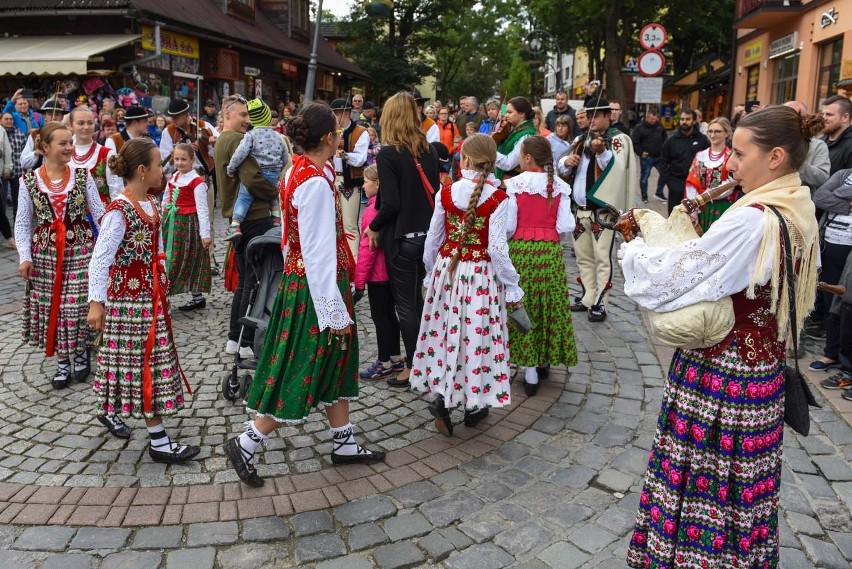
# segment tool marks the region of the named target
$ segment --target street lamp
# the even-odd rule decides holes
[[[557,86],[557,91],[563,88],[561,74],[562,61],[561,50],[555,37],[548,31],[540,29],[535,29],[528,33],[525,39],[529,51],[534,54],[539,54],[543,49],[547,41],[555,47],[557,60],[557,67],[555,70]]]
[[[316,21],[312,41],[312,45],[308,67],[308,72],[306,82],[304,102],[308,103],[312,102],[316,83],[317,65],[317,54],[322,16],[322,0],[318,0],[318,6],[316,14]]]
[[[558,84],[559,70],[555,68],[549,61],[545,61],[543,64],[538,67],[539,72],[540,72],[545,80],[545,89],[547,84],[547,72],[549,71],[553,72],[557,80],[556,91],[560,90],[560,85]]]

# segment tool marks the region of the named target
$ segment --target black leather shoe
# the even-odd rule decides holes
[[[392,378],[387,380],[387,386],[394,388],[410,388],[410,383],[409,379],[402,379]]]
[[[606,319],[607,315],[606,309],[601,305],[593,305],[589,311],[588,319],[592,322],[602,322]]]
[[[489,412],[489,408],[485,407],[478,411],[472,412],[465,410],[464,422],[465,426],[470,427],[474,427],[481,421],[488,416]]]
[[[104,416],[98,416],[97,419],[101,424],[107,428],[111,435],[121,439],[131,439],[131,429],[118,418],[111,420]]]
[[[587,307],[580,302],[575,302],[571,307],[571,311],[574,312],[585,312],[589,310],[588,307]]]
[[[52,387],[56,390],[63,389],[67,387],[74,376],[73,372],[71,370],[71,361],[65,360],[58,364],[56,373],[55,374],[51,381]]]
[[[77,382],[81,382],[85,381],[91,373],[90,353],[87,349],[84,353],[74,355],[74,376]],[[85,367],[78,369],[78,366],[85,366]]]
[[[200,453],[200,447],[186,444],[181,452],[162,451],[154,450],[149,444],[149,455],[154,462],[173,464],[177,464],[185,462],[192,459]]]
[[[550,365],[547,365],[543,366],[537,366],[536,369],[537,374],[540,380],[543,379],[547,379],[549,375],[550,367]]]
[[[194,298],[190,299],[187,303],[179,307],[179,310],[186,312],[206,308],[206,299],[203,297],[200,298]]]
[[[236,437],[227,441],[223,446],[224,451],[241,481],[251,487],[260,487],[264,485],[264,479],[259,476],[253,464],[245,460],[241,449],[239,445],[239,439]]]
[[[540,383],[532,384],[528,383],[524,380],[524,388],[527,396],[532,396],[536,395],[539,389]]]
[[[430,413],[434,418],[434,423],[438,431],[445,436],[450,437],[453,435],[453,425],[450,416],[449,410],[446,409],[444,401],[442,397],[438,397],[428,404],[428,409]]]
[[[341,455],[333,453],[331,455],[332,463],[337,465],[354,464],[372,464],[384,461],[386,454],[382,451],[371,450],[368,452],[352,455]]]

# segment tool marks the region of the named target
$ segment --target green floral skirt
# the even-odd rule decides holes
[[[510,319],[510,359],[513,364],[526,367],[549,365],[564,365],[568,367],[578,364],[571,313],[569,286],[560,242],[541,241],[509,240],[510,258],[520,276],[520,286],[524,292],[523,303],[533,324],[532,330],[521,334]]]
[[[333,404],[340,400],[353,400],[358,398],[358,342],[355,330],[345,343],[333,337],[329,328],[320,331],[316,314],[306,279],[295,274],[283,274],[253,380],[246,396],[247,410],[262,416],[269,416],[280,422],[293,424],[303,422],[314,408]],[[337,278],[340,291],[352,314],[352,306],[349,279],[344,275]]]
[[[734,204],[726,199],[724,200],[720,200],[706,205],[699,215],[698,219],[704,233],[706,233],[712,224],[721,217],[723,213]]]

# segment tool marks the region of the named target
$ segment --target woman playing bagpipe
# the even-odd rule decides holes
[[[802,184],[797,172],[806,157],[812,130],[822,119],[816,116],[802,118],[792,109],[778,106],[761,110],[743,118],[734,134],[732,155],[726,166],[744,193],[703,235],[671,247],[649,246],[652,236],[643,228],[643,236],[622,245],[619,255],[624,273],[626,294],[657,315],[707,302],[732,304],[732,327],[722,340],[689,349],[678,347],[671,363],[634,532],[626,556],[630,568],[699,567],[751,569],[776,568],[779,562],[778,517],[784,408],[784,359],[786,339],[794,326],[799,329],[815,300],[818,241],[814,210],[808,188]],[[790,251],[798,272],[793,300],[785,280],[785,227],[791,243]],[[625,236],[632,239],[642,223],[629,223]]]

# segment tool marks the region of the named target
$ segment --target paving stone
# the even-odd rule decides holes
[[[636,510],[627,510],[621,507],[615,508],[610,507],[595,520],[595,524],[601,527],[606,528],[617,535],[624,535],[633,530],[636,520]]]
[[[375,549],[372,554],[375,561],[380,569],[405,569],[418,566],[425,560],[422,552],[410,541],[403,541],[396,543],[382,546]]]
[[[516,559],[499,547],[491,543],[486,543],[473,546],[462,552],[456,553],[452,555],[446,560],[445,565],[446,569],[474,569],[478,568],[499,569],[507,567],[513,563]]]
[[[159,526],[157,527],[147,527],[138,529],[130,546],[134,549],[167,549],[176,547],[180,544],[183,533],[183,526]]]
[[[131,529],[115,528],[84,527],[79,529],[69,546],[72,549],[88,550],[101,549],[119,549],[123,548],[131,532]]]
[[[103,560],[99,569],[159,569],[162,559],[161,553],[155,552],[121,552],[108,555]]]
[[[813,569],[813,565],[801,550],[782,547],[780,549],[780,567],[787,569]]]
[[[802,536],[801,541],[810,558],[814,561],[816,567],[823,569],[848,569],[849,563],[841,553],[837,546],[832,543],[819,540],[806,536]]]
[[[438,498],[445,492],[433,483],[428,481],[414,483],[397,489],[390,492],[391,496],[402,504],[403,507],[411,507]]]
[[[384,532],[392,542],[419,536],[427,534],[435,528],[425,519],[421,513],[416,513],[398,515],[392,518],[387,519],[384,524]]]
[[[49,557],[42,563],[40,569],[94,569],[97,562],[96,558],[90,555],[82,554],[62,554]]]
[[[449,527],[439,530],[439,533],[453,544],[456,549],[461,550],[470,546],[473,542],[472,540],[455,527]]]
[[[20,569],[24,568],[35,567],[39,560],[47,557],[49,555],[42,552],[35,552],[6,550],[0,550],[0,569]]]
[[[626,474],[617,470],[607,469],[600,473],[595,481],[596,485],[615,492],[626,492],[634,484],[636,480],[635,476]]]
[[[840,481],[852,481],[852,469],[846,461],[839,457],[835,456],[814,456],[813,461],[818,466],[824,477],[828,480],[833,482]]]
[[[388,542],[388,538],[378,525],[374,523],[367,523],[352,527],[349,531],[349,548],[354,551],[359,551],[365,549],[369,549]]]
[[[817,470],[813,462],[808,454],[800,449],[785,446],[782,455],[785,463],[795,472],[809,474],[817,474]]]
[[[582,467],[570,467],[563,469],[559,469],[549,476],[548,479],[561,485],[579,489],[587,487],[589,483],[598,472],[590,468]]]
[[[360,555],[350,555],[336,559],[322,562],[317,565],[315,569],[373,569],[373,564],[366,558]]]
[[[213,569],[216,558],[216,550],[210,546],[203,548],[198,548],[175,550],[168,553],[166,560],[166,569]]]
[[[564,527],[571,528],[591,517],[596,512],[593,509],[579,504],[572,503],[549,510],[543,515],[547,518],[553,520]]]
[[[293,526],[296,537],[300,537],[314,534],[334,531],[334,523],[330,514],[325,511],[312,511],[293,516],[290,521]]]
[[[249,542],[260,541],[269,541],[285,539],[290,536],[290,530],[286,523],[279,517],[264,517],[260,518],[248,519],[243,521],[243,528],[242,539]]]
[[[512,524],[506,520],[496,512],[477,513],[474,517],[466,519],[458,526],[459,530],[471,538],[474,542],[479,543],[492,540],[494,536],[503,531]]]
[[[795,512],[787,512],[787,518],[791,529],[798,534],[803,534],[813,536],[820,536],[824,533],[817,520],[809,516]]]
[[[76,528],[52,526],[36,526],[26,528],[14,543],[13,548],[20,550],[43,551],[64,551],[69,542],[76,532]]]
[[[569,532],[568,539],[581,549],[590,553],[595,554],[599,552],[619,537],[595,524],[585,524]]]
[[[479,499],[465,492],[458,492],[443,498],[429,502],[421,506],[421,512],[434,526],[443,527],[481,508],[483,504]]]
[[[320,534],[318,535],[308,536],[297,539],[295,547],[295,557],[296,561],[299,565],[313,561],[323,560],[338,557],[346,554],[346,546],[337,534]]]
[[[836,544],[846,559],[852,561],[852,532],[841,533],[839,532],[829,531],[828,533],[833,542]]]
[[[437,531],[434,531],[428,535],[421,538],[418,542],[419,547],[425,551],[430,559],[440,561],[444,559],[455,550],[454,545]]]
[[[288,555],[288,550],[286,546],[281,544],[274,545],[259,543],[242,544],[219,550],[217,555],[217,559],[219,567],[230,569],[264,569],[272,567],[292,567],[287,561]]]
[[[554,535],[552,531],[534,522],[530,522],[519,526],[513,526],[509,529],[497,535],[494,540],[494,543],[516,557],[530,551],[534,548],[540,547],[550,543]]]
[[[186,543],[187,547],[191,547],[211,545],[223,545],[235,543],[238,538],[238,527],[235,521],[228,522],[215,522],[191,524],[188,527],[188,531]]]
[[[566,542],[562,541],[554,544],[542,551],[537,557],[553,569],[575,569],[580,567],[592,557]]]
[[[386,497],[377,495],[353,501],[340,506],[334,509],[334,515],[340,523],[346,526],[352,526],[363,523],[375,521],[382,518],[394,515],[398,510],[391,500]]]

